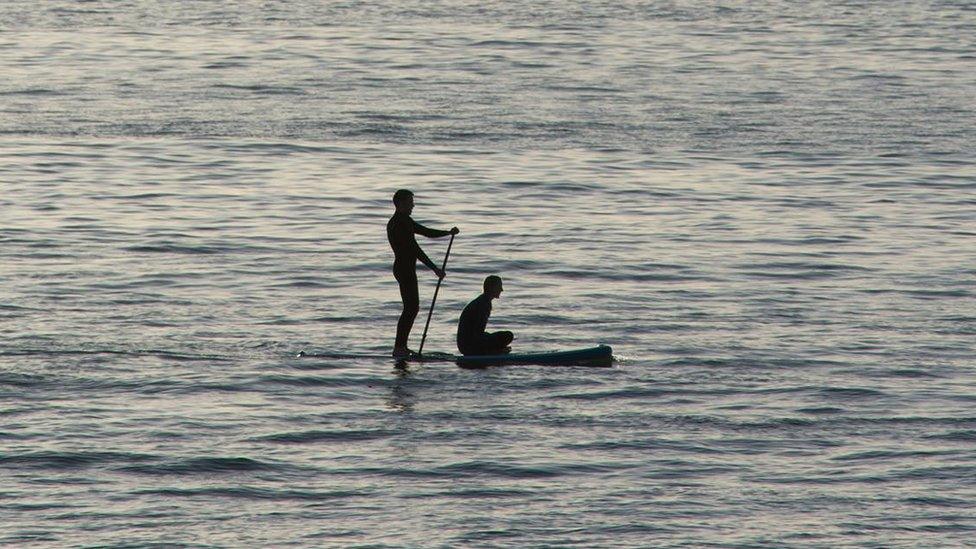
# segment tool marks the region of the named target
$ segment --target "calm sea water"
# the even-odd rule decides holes
[[[974,547],[976,480],[976,11],[971,1],[813,2],[270,2],[7,1],[0,10],[0,546],[14,547]],[[537,350],[611,344],[619,360],[609,369],[518,367],[471,371],[436,362],[399,371],[386,359],[295,358],[299,351],[375,355],[390,352],[399,304],[385,232],[392,192],[402,186],[416,191],[415,218],[433,227],[460,226],[425,348],[452,352],[455,319],[488,273],[502,274],[507,287],[491,323],[517,332],[516,349]],[[436,279],[421,268],[422,311],[410,343],[416,348]],[[421,242],[439,262],[447,241]]]

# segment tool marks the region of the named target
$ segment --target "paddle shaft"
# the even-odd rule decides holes
[[[417,354],[422,355],[423,348],[427,335],[430,322],[438,294],[443,278],[439,278],[435,290],[423,333],[422,340]],[[446,271],[446,266],[449,256],[455,235],[452,234],[442,265],[442,271]]]

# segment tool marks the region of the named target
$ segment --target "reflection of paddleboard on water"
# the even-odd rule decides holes
[[[515,365],[576,366],[606,367],[611,366],[613,360],[612,349],[609,345],[601,345],[594,347],[569,350],[526,353],[512,353],[492,355],[457,355],[439,352],[429,352],[422,355],[416,354],[406,357],[392,359],[399,363],[454,362],[464,368],[482,368],[492,366]],[[300,358],[325,358],[343,360],[388,360],[393,358],[388,355],[322,352],[307,352],[303,350],[296,355]]]

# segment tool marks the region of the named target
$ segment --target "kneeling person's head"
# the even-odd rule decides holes
[[[496,275],[491,275],[485,278],[483,286],[485,294],[492,298],[498,298],[503,290],[502,279]]]

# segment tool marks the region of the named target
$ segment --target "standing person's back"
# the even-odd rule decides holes
[[[468,304],[464,309],[459,319],[457,335],[457,345],[460,352],[465,355],[482,355],[499,354],[510,351],[508,347],[514,338],[514,334],[509,331],[503,331],[491,333],[486,332],[487,323],[492,311],[492,300],[499,297],[503,290],[501,277],[493,275],[486,278],[484,282],[484,292]]]

